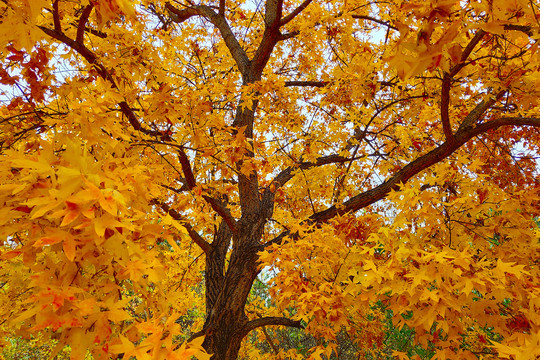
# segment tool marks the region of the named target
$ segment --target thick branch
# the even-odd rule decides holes
[[[224,41],[239,69],[241,73],[245,76],[250,65],[250,61],[247,55],[234,35],[230,27],[222,13],[216,13],[211,7],[203,5],[195,6],[180,10],[176,8],[167,2],[165,6],[168,11],[174,16],[170,16],[174,22],[180,23],[188,19],[193,16],[203,16],[209,20],[219,30]]]
[[[220,0],[219,3],[219,8],[218,13],[223,16],[225,15],[225,0]]]
[[[59,13],[58,2],[60,0],[55,0],[53,3],[53,19],[54,27],[55,31],[59,32],[63,31],[62,30]]]
[[[507,30],[515,30],[520,31],[524,33],[530,37],[532,37],[534,34],[532,30],[532,27],[528,25],[506,24],[508,25],[504,25],[504,29]]]
[[[250,81],[256,81],[260,80],[261,75],[268,61],[275,46],[279,40],[282,40],[280,35],[279,29],[282,12],[283,0],[266,0],[265,21],[265,30],[263,34],[262,39],[252,60],[251,67]]]
[[[266,0],[265,5],[265,23],[268,28],[278,28],[279,26],[282,15],[283,0]]]
[[[194,16],[200,15],[200,12],[195,8],[190,7],[180,10],[171,5],[168,1],[165,5],[165,9],[168,11],[170,16],[173,21],[177,23],[181,23],[185,21]]]
[[[465,65],[468,58],[476,46],[482,39],[486,34],[484,30],[479,30],[470,41],[465,48],[462,53],[460,59],[460,63],[455,65],[450,69],[449,76],[452,77],[456,75]]]
[[[480,124],[475,127],[465,127],[460,129],[454,136],[455,140],[453,143],[446,142],[440,146],[413,161],[394,174],[386,181],[382,184],[372,189],[357,195],[337,207],[333,206],[323,211],[317,213],[311,216],[310,220],[314,222],[324,222],[338,215],[342,215],[349,212],[354,212],[372,204],[384,198],[393,189],[399,184],[406,183],[409,179],[422,171],[446,158],[471,139],[489,130],[504,126],[514,125],[515,126],[529,126],[540,127],[540,118],[525,118],[509,117],[490,121]]]
[[[280,41],[289,40],[287,39],[293,38],[300,34],[300,32],[298,31],[291,31],[293,32],[283,33],[279,33],[277,41],[279,42]]]
[[[250,65],[250,61],[247,55],[234,35],[224,16],[217,14],[208,6],[199,6],[201,13],[206,17],[218,28],[225,43],[237,65],[241,73],[244,75],[247,71]]]
[[[442,82],[441,93],[441,103],[440,107],[441,115],[441,119],[443,127],[443,131],[447,142],[453,142],[453,136],[449,116],[450,92],[452,84],[452,79],[449,74],[445,72],[443,76]]]
[[[255,329],[259,327],[272,325],[277,326],[284,326],[297,328],[304,329],[304,326],[302,325],[300,320],[293,320],[288,318],[282,317],[265,317],[249,321],[244,327],[242,331],[246,334]]]
[[[84,46],[84,35],[87,21],[93,8],[93,6],[91,3],[84,8],[77,27],[77,32],[75,41],[81,45],[82,46]],[[56,25],[55,28],[56,30]]]
[[[487,110],[499,100],[504,94],[507,90],[501,90],[496,94],[488,97],[480,102],[465,118],[460,125],[458,131],[473,126],[484,113]]]
[[[212,209],[218,213],[223,219],[229,227],[232,232],[235,233],[237,232],[237,223],[231,214],[228,208],[221,202],[207,195],[203,195],[203,198],[211,205]]]
[[[281,187],[294,177],[295,170],[306,170],[311,168],[330,164],[339,163],[343,163],[355,160],[354,158],[349,158],[338,155],[329,155],[320,157],[314,162],[304,162],[300,163],[295,166],[291,166],[281,171],[272,181],[268,187],[264,190],[263,195],[263,201],[272,201],[276,190]]]
[[[187,185],[189,190],[193,189],[196,185],[196,183],[195,178],[188,158],[183,148],[180,148],[178,152],[179,158],[180,163],[183,171],[186,182]]]
[[[291,21],[305,9],[312,1],[313,0],[305,0],[288,15],[282,18],[280,22],[280,26],[282,26],[290,22]]]
[[[215,199],[207,195],[203,195],[203,198],[211,205],[212,209],[218,213],[224,220],[230,228],[232,232],[236,232],[236,220],[232,216],[229,210],[222,203]],[[180,163],[182,168],[188,189],[191,190],[196,186],[196,182],[194,174],[192,170],[190,162],[183,148],[180,148],[178,152],[179,158]]]

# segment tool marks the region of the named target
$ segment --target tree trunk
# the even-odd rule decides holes
[[[259,272],[258,265],[258,251],[264,225],[264,220],[257,216],[249,221],[245,218],[239,221],[236,233],[234,235],[223,222],[212,245],[212,250],[207,253],[206,268],[206,302],[207,315],[203,331],[205,338],[203,345],[207,352],[213,355],[212,360],[233,360],[237,358],[241,343],[249,331],[246,327],[248,318],[244,310],[253,283]],[[233,247],[229,264],[225,272],[225,258],[232,238]]]

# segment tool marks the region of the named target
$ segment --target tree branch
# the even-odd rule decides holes
[[[219,8],[218,13],[223,16],[225,15],[225,0],[220,0],[219,3]]]
[[[181,23],[185,21],[194,16],[200,15],[200,12],[195,8],[190,7],[180,10],[172,6],[170,2],[166,2],[165,4],[165,8],[168,12],[171,19],[173,21],[177,23]]]
[[[236,220],[232,216],[229,210],[219,201],[207,195],[202,195],[203,198],[211,205],[212,209],[220,215],[230,228],[233,233],[235,233],[237,228]],[[186,153],[182,147],[180,147],[178,153],[180,162],[182,169],[186,182],[188,190],[192,190],[196,186],[196,182],[195,177],[192,170],[191,165]]]
[[[507,90],[500,90],[497,94],[490,96],[483,100],[472,110],[470,112],[465,118],[460,125],[458,131],[466,128],[471,127],[476,123],[482,114],[499,100],[504,94]]]
[[[112,77],[107,71],[103,65],[96,63],[96,56],[81,43],[71,39],[62,33],[40,26],[40,29],[48,35],[62,42],[80,54],[91,64],[96,66],[98,73],[104,80],[108,80],[113,88],[118,89],[116,83]],[[158,131],[154,131],[143,128],[137,117],[127,102],[123,101],[118,104],[123,114],[127,117],[129,122],[134,129],[149,135],[160,136],[164,136]],[[236,232],[236,221],[232,216],[230,212],[225,206],[215,199],[207,195],[202,196],[210,205],[223,219],[230,227],[231,231]],[[179,153],[180,162],[189,190],[196,186],[194,174],[186,154],[181,147]],[[84,21],[83,28],[86,23]]]
[[[263,34],[262,39],[251,62],[251,77],[250,81],[255,81],[260,80],[261,75],[265,66],[270,58],[270,56],[274,47],[281,38],[281,35],[279,31],[280,22],[282,14],[283,0],[266,0],[265,19],[265,30]]]
[[[393,175],[381,185],[353,197],[339,206],[333,206],[310,217],[311,222],[324,222],[338,215],[342,215],[349,212],[354,212],[372,204],[386,197],[391,190],[396,189],[397,185],[401,183],[405,183],[412,177],[429,167],[441,161],[450,155],[471,139],[489,130],[504,126],[529,126],[540,127],[540,118],[527,118],[509,117],[490,121],[480,124],[475,127],[466,127],[460,128],[454,136],[455,140],[453,143],[447,142],[418,158],[407,165]]]
[[[262,317],[264,318],[255,319],[250,321],[245,325],[243,329],[243,333],[246,334],[255,329],[259,327],[272,325],[277,326],[284,326],[297,328],[304,329],[304,326],[302,325],[300,320],[293,320],[288,318],[282,317]]]
[[[80,18],[79,21],[77,28],[77,32],[75,41],[78,43],[82,46],[84,46],[84,35],[87,21],[93,8],[93,6],[91,2],[89,5],[88,5],[84,8]],[[56,30],[56,25],[55,28]]]
[[[452,79],[449,74],[445,72],[443,76],[442,82],[441,93],[441,103],[440,108],[441,114],[441,118],[443,129],[444,134],[447,142],[454,142],[449,116],[450,94],[452,83]]]
[[[330,84],[330,82],[328,81],[286,81],[285,83],[285,87],[301,86],[324,87]]]
[[[53,5],[53,19],[54,27],[55,31],[60,32],[62,32],[62,29],[59,14],[58,1],[60,0],[54,0]]]
[[[172,20],[175,22],[180,23],[188,19],[193,16],[202,16],[208,19],[219,30],[224,41],[239,69],[241,73],[245,76],[250,66],[250,61],[247,55],[234,35],[223,14],[215,12],[211,7],[204,5],[195,6],[180,10],[174,7],[171,3],[167,2],[165,6],[171,15]]]
[[[262,197],[263,201],[271,201],[275,195],[275,191],[279,188],[286,184],[288,181],[294,177],[294,170],[304,170],[320,166],[337,163],[343,163],[356,160],[358,158],[349,158],[338,155],[329,155],[320,157],[314,162],[304,162],[300,163],[295,166],[290,166],[283,170],[271,181],[270,185],[266,187],[263,193]]]
[[[532,27],[528,25],[506,24],[508,25],[504,25],[504,29],[507,30],[515,30],[520,31],[524,33],[530,37],[532,37],[534,34],[532,30]]]
[[[282,18],[280,22],[280,27],[284,25],[285,25],[291,21],[305,9],[312,1],[313,0],[305,0],[288,15]]]
[[[98,74],[105,80],[109,82],[112,88],[119,89],[114,79],[102,64],[98,63],[95,55],[81,43],[74,40],[68,37],[63,33],[42,26],[38,26],[44,33],[66,45],[78,53],[90,64],[94,66]],[[122,112],[127,118],[132,127],[136,130],[151,136],[164,136],[161,132],[143,128],[132,108],[128,105],[126,101],[123,101],[118,104]]]
[[[157,200],[151,201],[160,207],[164,211],[170,215],[174,220],[181,222],[188,232],[193,241],[206,253],[211,250],[211,245],[198,234],[189,223],[187,223],[183,217],[176,210],[169,208],[171,207],[167,204]]]
[[[465,48],[462,53],[460,59],[460,63],[455,65],[450,69],[449,76],[452,77],[456,75],[466,64],[466,61],[478,43],[482,40],[486,33],[485,31],[479,30],[470,41]]]
[[[352,18],[357,19],[361,19],[370,21],[375,22],[379,24],[387,27],[394,30],[398,30],[398,28],[385,21],[378,19],[365,15],[352,15]]]
[[[279,352],[279,351],[274,343],[272,339],[267,332],[265,328],[266,327],[261,327],[261,329],[265,337],[273,351],[276,356]]]
[[[279,33],[277,40],[278,42],[281,41],[287,40],[296,36],[299,35],[300,32],[298,31],[291,31],[293,32],[283,33]]]
[[[187,186],[189,190],[193,189],[196,185],[196,181],[188,158],[187,155],[182,147],[180,147],[178,151],[179,158],[181,166],[183,171]]]

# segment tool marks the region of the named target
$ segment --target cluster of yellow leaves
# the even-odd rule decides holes
[[[72,343],[71,359],[83,359],[88,351],[95,356],[109,356],[124,353],[136,354],[137,358],[184,359],[194,355],[201,359],[207,358],[200,346],[202,340],[178,348],[177,337],[184,332],[176,321],[189,308],[183,301],[190,301],[186,292],[179,301],[178,280],[162,276],[175,268],[164,260],[181,264],[183,252],[178,245],[186,239],[187,231],[169,216],[161,218],[149,216],[151,199],[161,192],[153,183],[151,170],[131,163],[138,160],[130,157],[95,160],[90,149],[65,135],[61,145],[42,140],[25,149],[8,151],[1,159],[1,168],[10,169],[0,180],[0,202],[4,204],[0,211],[0,233],[3,243],[0,255],[2,287],[0,294],[0,311],[8,321],[2,330],[4,334],[17,334],[25,336],[43,331],[57,334],[59,341],[55,352]]]
[[[135,11],[135,3],[131,0],[89,0],[95,6],[96,10],[96,14],[98,25],[102,26],[107,22],[114,19],[120,15],[124,15],[133,18],[136,16]]]
[[[538,285],[540,249],[538,227],[533,220],[537,215],[538,189],[530,188],[510,195],[501,188],[486,183],[483,187],[463,173],[451,171],[453,165],[441,164],[426,174],[422,182],[416,181],[391,193],[388,199],[394,204],[389,211],[387,225],[382,225],[382,216],[366,215],[356,218],[347,217],[308,233],[299,233],[300,237],[283,246],[261,253],[261,261],[275,272],[271,292],[276,298],[279,309],[296,308],[295,317],[308,323],[307,330],[328,340],[335,339],[335,335],[341,328],[351,332],[357,327],[357,339],[376,339],[381,333],[381,318],[374,313],[374,304],[381,301],[385,309],[394,311],[393,324],[398,330],[405,325],[415,333],[415,342],[425,348],[434,347],[437,357],[454,359],[475,358],[474,352],[496,351],[499,357],[531,359],[537,356],[540,331],[540,289]],[[482,167],[478,160],[472,162],[462,153],[459,158],[477,171]],[[433,191],[419,191],[418,184],[433,183]],[[371,348],[372,342],[361,344],[365,348]]]
[[[348,270],[353,261],[354,249],[366,244],[368,234],[381,226],[375,215],[356,219],[350,216],[345,216],[337,219],[330,225],[302,235],[300,239],[280,247],[275,247],[259,254],[262,265],[270,266],[268,271],[274,275],[271,281],[270,293],[276,300],[277,309],[285,311],[291,307],[295,309],[294,318],[299,319],[307,324],[306,331],[319,339],[324,339],[325,343],[312,349],[310,359],[320,359],[322,354],[328,356],[337,351],[337,333],[345,329],[357,345],[368,351],[376,344],[383,344],[384,330],[380,323],[385,314],[369,306],[368,298],[358,298],[356,293],[348,288]],[[283,354],[278,354],[276,358],[288,358]]]

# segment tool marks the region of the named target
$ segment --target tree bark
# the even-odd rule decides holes
[[[243,216],[240,220],[236,233],[232,234],[225,224],[221,225],[211,251],[207,253],[206,270],[206,286],[207,316],[203,331],[205,338],[203,345],[207,352],[213,354],[212,360],[232,360],[237,358],[241,343],[248,331],[248,318],[244,310],[253,283],[259,272],[257,254],[264,227],[265,219],[261,215]],[[229,264],[225,272],[225,256],[229,247],[231,238],[233,246]]]

